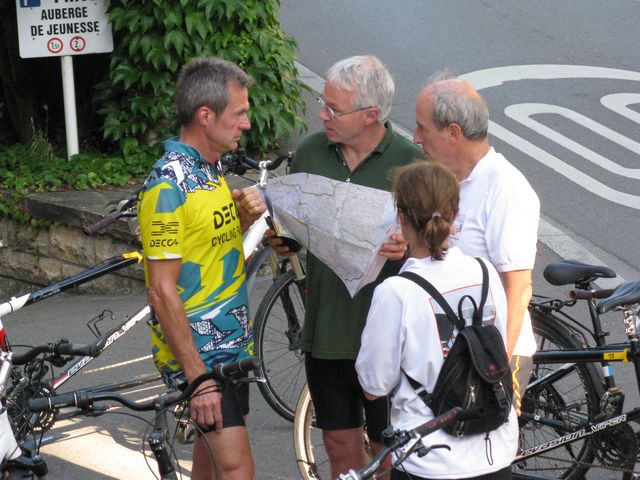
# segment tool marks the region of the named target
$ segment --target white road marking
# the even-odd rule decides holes
[[[541,64],[537,65],[520,65],[483,69],[459,76],[473,84],[476,89],[480,90],[502,85],[506,82],[522,80],[542,80],[582,78],[627,80],[640,82],[640,72],[593,66]]]
[[[628,105],[633,104],[640,104],[640,94],[630,93],[620,93],[616,94],[611,94],[601,98],[601,103],[607,108],[639,124],[640,124],[640,113],[639,113],[632,109],[628,108]]]

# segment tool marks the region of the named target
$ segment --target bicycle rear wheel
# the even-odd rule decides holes
[[[592,363],[576,364],[572,363],[562,364],[535,363],[528,388],[525,393],[522,404],[522,415],[519,419],[520,447],[525,454],[531,448],[542,445],[561,436],[576,430],[593,419],[599,410],[599,402],[604,390],[598,371]],[[595,453],[589,439],[581,439],[563,446],[544,451],[524,460],[515,459],[512,469],[514,478],[548,478],[575,479],[582,478],[594,460]],[[574,349],[583,347],[574,335],[554,317],[547,313],[534,310],[531,312],[533,328],[537,343],[537,351]]]
[[[296,463],[302,479],[306,480],[331,479],[330,464],[324,448],[322,437],[322,431],[315,427],[315,415],[312,401],[308,388],[305,384],[297,402],[294,421],[293,438]]]
[[[261,374],[267,382],[259,382],[258,386],[267,403],[280,415],[289,421],[293,421],[296,402],[306,381],[303,355],[299,348],[299,338],[304,320],[305,285],[298,285],[292,271],[287,271],[277,278],[266,293],[257,311],[254,327],[255,353],[262,361]]]

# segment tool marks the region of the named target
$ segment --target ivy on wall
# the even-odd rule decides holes
[[[263,154],[277,147],[280,141],[286,141],[292,132],[302,132],[306,128],[300,114],[305,108],[302,99],[303,85],[298,80],[294,60],[295,40],[285,34],[279,25],[278,16],[279,1],[273,0],[154,0],[143,2],[132,0],[112,0],[108,13],[113,28],[115,49],[111,56],[109,77],[97,86],[97,100],[102,106],[99,111],[104,117],[104,137],[117,142],[130,137],[137,139],[140,144],[151,143],[177,133],[177,122],[172,107],[175,80],[182,65],[192,58],[202,56],[217,56],[235,62],[252,76],[255,82],[250,91],[252,129],[245,134],[244,142],[253,153]]]

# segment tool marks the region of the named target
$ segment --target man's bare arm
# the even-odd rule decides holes
[[[503,285],[506,293],[507,305],[507,352],[510,358],[511,358],[521,330],[525,313],[532,296],[532,281],[531,270],[515,270],[517,271],[504,272],[500,273]]]
[[[185,375],[187,382],[191,382],[197,376],[208,371],[198,352],[192,336],[191,329],[181,300],[178,293],[177,284],[181,267],[181,259],[170,260],[147,260],[149,280],[148,299],[155,312],[168,345]],[[214,381],[203,382],[191,401],[191,417],[199,425],[207,426],[215,424],[217,429],[222,428],[223,421],[220,404],[220,394],[213,392],[216,386]]]

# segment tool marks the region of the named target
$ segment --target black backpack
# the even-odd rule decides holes
[[[458,436],[486,433],[496,429],[506,422],[510,412],[513,394],[511,373],[508,358],[501,334],[493,324],[482,325],[483,311],[488,292],[488,273],[486,265],[480,259],[476,258],[482,269],[483,275],[482,294],[479,306],[469,294],[461,298],[458,305],[458,317],[435,287],[419,275],[411,272],[404,272],[399,275],[413,281],[426,290],[445,312],[448,318],[457,328],[459,332],[444,362],[432,393],[427,393],[423,386],[404,372],[415,391],[436,416],[441,414],[454,407],[471,408],[482,408],[484,412],[483,418],[456,422],[444,428],[447,433]],[[473,309],[472,325],[467,326],[462,313],[463,304],[467,300],[471,302]]]

